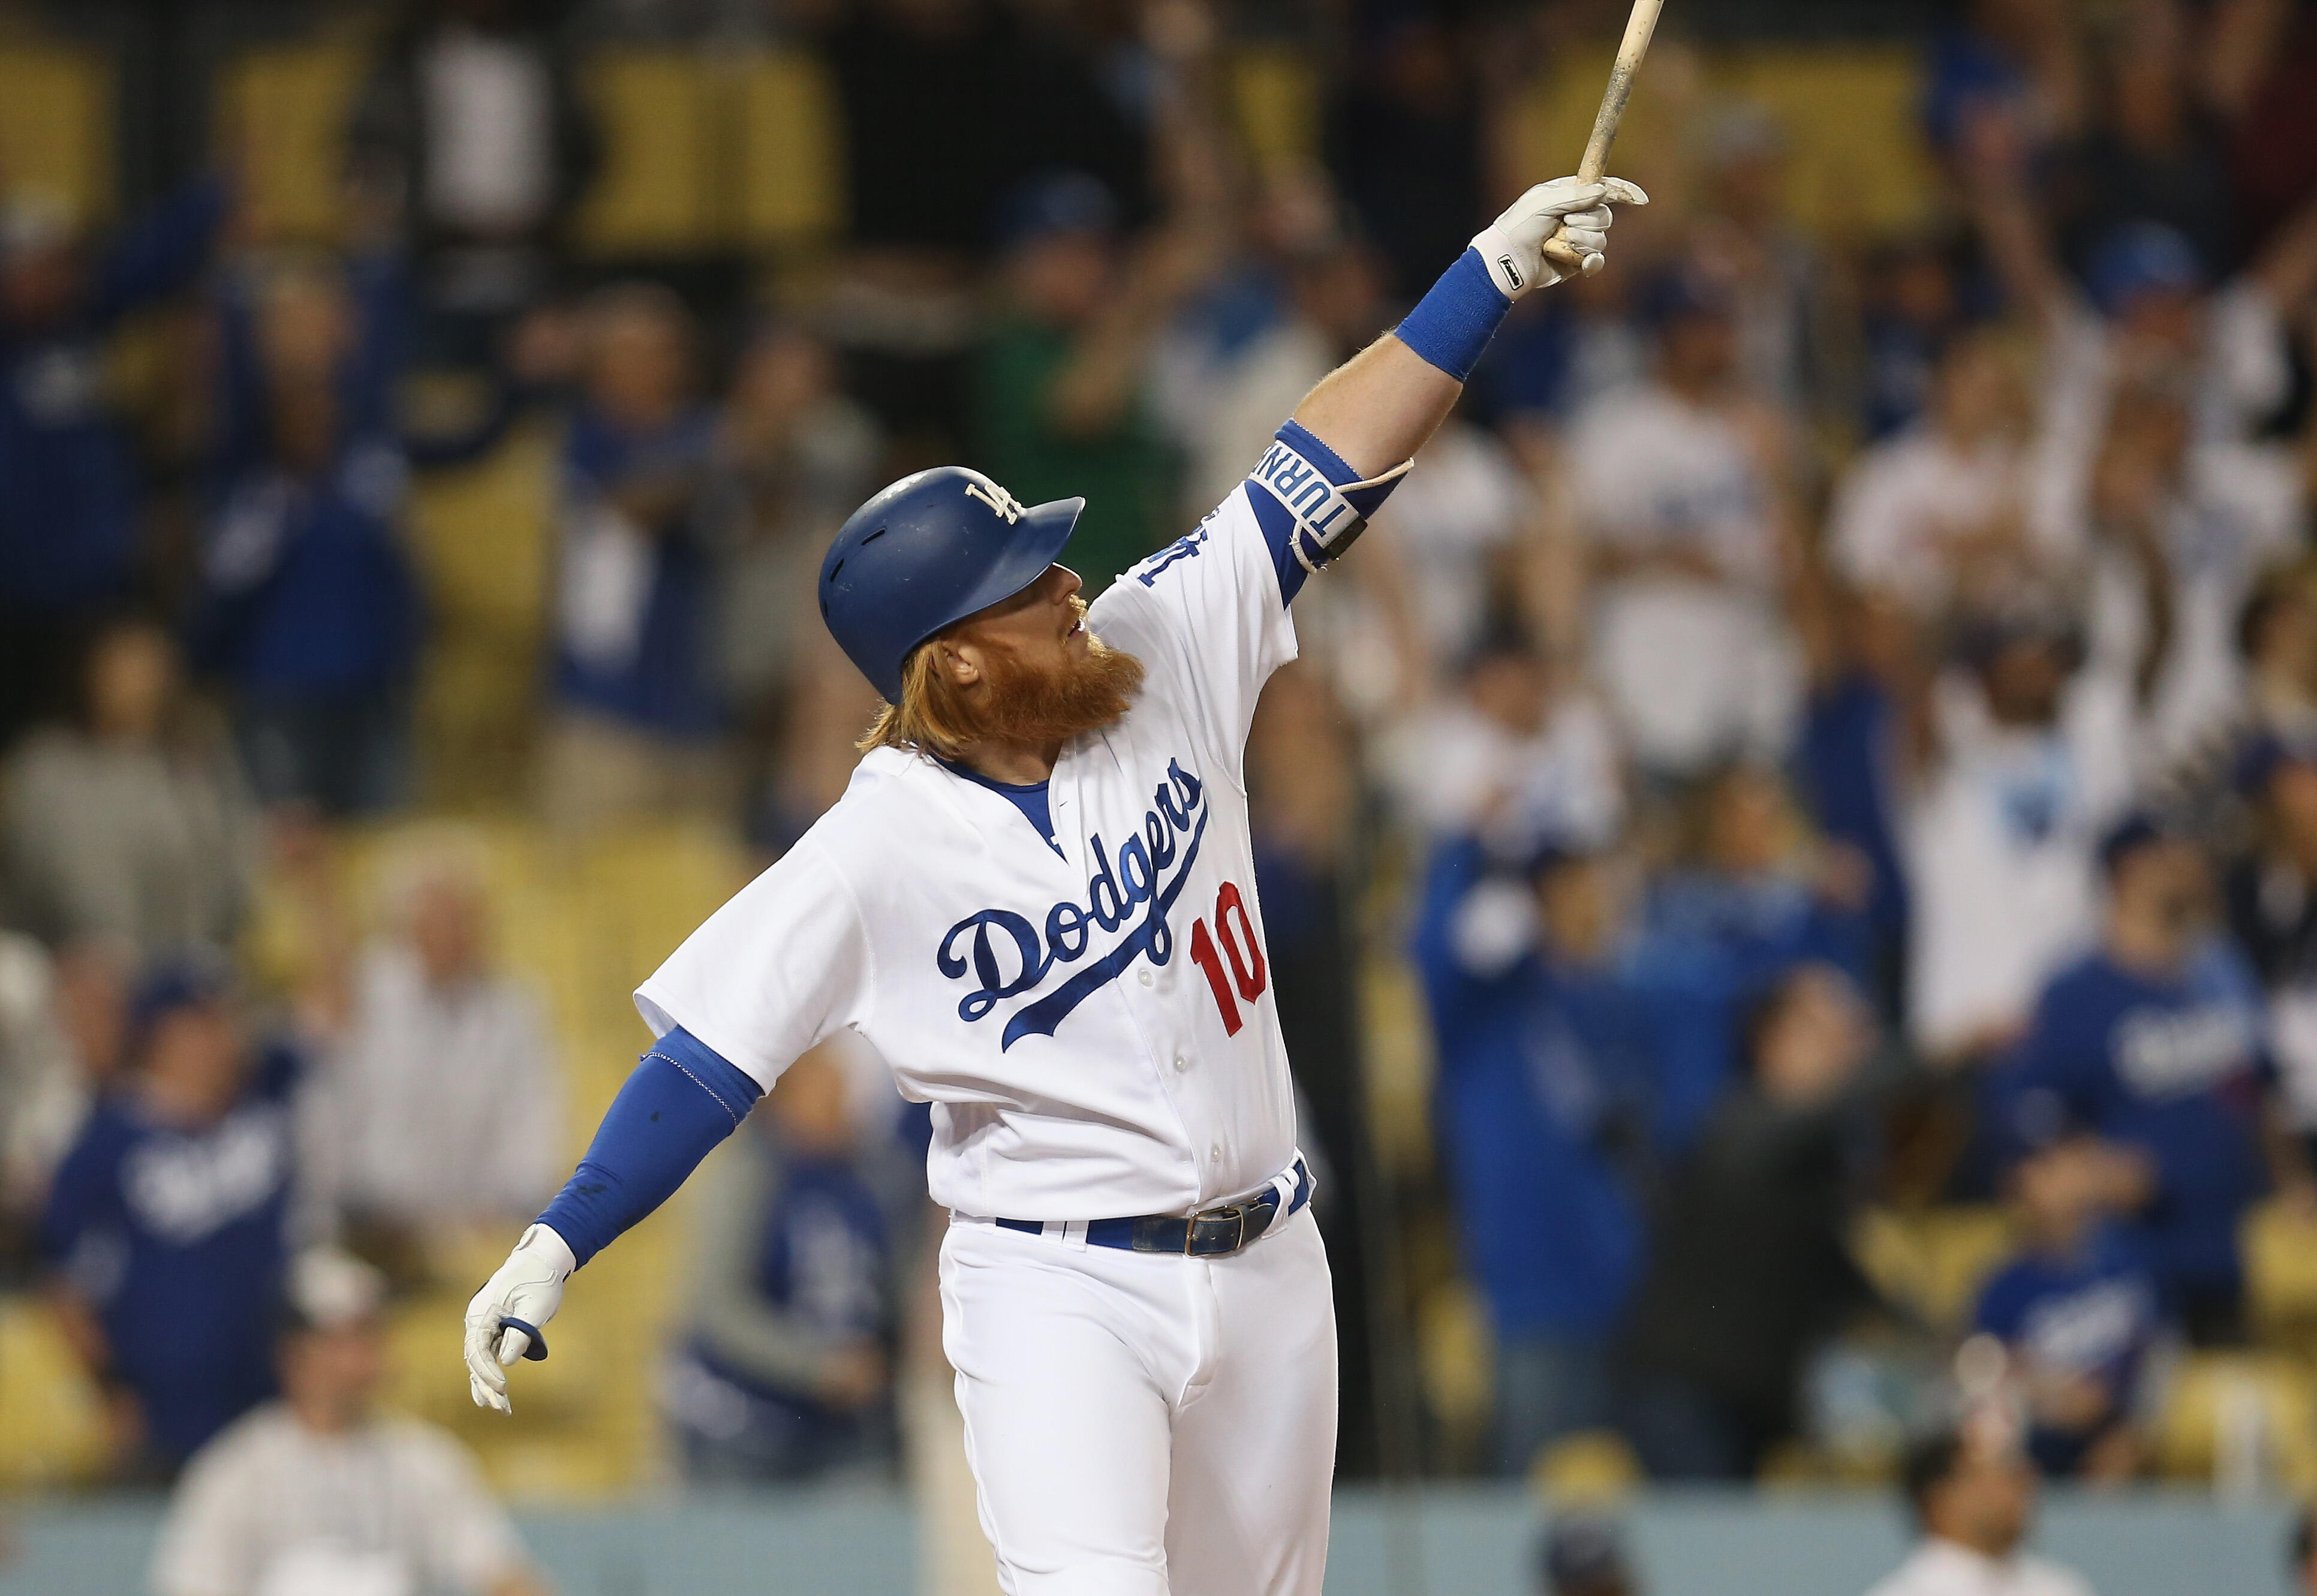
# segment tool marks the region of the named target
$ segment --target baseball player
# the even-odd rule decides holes
[[[929,1192],[953,1215],[939,1258],[945,1335],[983,1521],[1011,1596],[1318,1596],[1324,1567],[1337,1380],[1328,1266],[1312,1217],[1257,903],[1240,762],[1261,686],[1297,649],[1288,607],[1308,577],[1345,551],[1457,400],[1463,381],[1515,299],[1561,278],[1543,252],[1556,235],[1597,270],[1615,203],[1647,202],[1630,183],[1569,179],[1536,185],[1481,234],[1403,322],[1314,388],[1244,484],[1188,535],[1125,574],[1089,609],[1060,556],[1084,501],[1024,506],[980,473],[946,467],[901,479],[855,512],[830,546],[818,584],[826,624],[885,700],[845,795],[785,856],[703,923],[634,994],[657,1039],[613,1103],[577,1172],[467,1309],[464,1353],[476,1403],[509,1412],[507,1369],[547,1351],[541,1334],[575,1270],[667,1197],[795,1058],[843,1027],[875,1046],[908,1097],[934,1104]]]

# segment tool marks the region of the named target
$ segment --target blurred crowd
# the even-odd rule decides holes
[[[2017,1248],[1983,1284],[1965,1327],[2046,1472],[2122,1480],[2143,1471],[2151,1389],[2176,1351],[2248,1343],[2241,1226],[2262,1201],[2317,1216],[2317,9],[2303,0],[1961,0],[1921,46],[1925,216],[1902,235],[1825,236],[1790,205],[1790,132],[1761,104],[1697,94],[1639,177],[1658,202],[1620,217],[1609,271],[1524,301],[1371,538],[1296,605],[1304,657],[1269,689],[1248,757],[1266,931],[1338,1279],[1350,1467],[1375,1465],[1380,1359],[1425,1249],[1381,1240],[1436,1212],[1490,1331],[1491,1433],[1454,1466],[1516,1474],[1570,1437],[1611,1431],[1652,1476],[1741,1478],[1864,1426],[1918,1427],[1946,1382],[1949,1336],[1877,1291],[1853,1244],[1865,1208],[2008,1204]],[[411,847],[368,922],[332,899],[323,860],[348,827],[408,815],[435,786],[415,706],[437,633],[410,520],[414,482],[544,435],[554,459],[545,634],[523,736],[492,753],[540,828],[574,841],[679,816],[775,856],[840,793],[874,702],[811,612],[810,575],[843,514],[907,469],[967,460],[1025,500],[1087,497],[1069,561],[1095,592],[1229,494],[1306,388],[1391,323],[1536,168],[1516,129],[1524,87],[1623,16],[1592,1],[1284,19],[1187,0],[801,0],[790,5],[416,0],[382,30],[345,125],[342,239],[285,245],[219,150],[217,173],[103,229],[0,171],[0,1194],[11,1282],[48,1292],[108,1403],[123,1478],[170,1477],[209,1445],[257,1460],[336,1334],[437,1230],[512,1227],[555,1189],[577,1135],[543,1011],[492,958],[488,869],[452,832]],[[699,1478],[791,1478],[892,1466],[892,1373],[923,1217],[909,1164],[926,1133],[861,1058],[825,1052],[790,1074],[723,1164],[662,1401],[685,1468]],[[825,260],[628,272],[574,250],[571,221],[610,156],[578,58],[625,37],[806,51],[833,85],[847,222]],[[1407,963],[1429,1005],[1429,1167],[1384,1159],[1364,1070],[1376,968]],[[1288,28],[1322,87],[1314,163],[1255,159],[1222,88],[1233,42]],[[302,904],[295,980],[252,951],[261,897]],[[167,354],[132,405],[109,363],[132,323]],[[490,1569],[500,1529],[476,1525],[459,1555]]]

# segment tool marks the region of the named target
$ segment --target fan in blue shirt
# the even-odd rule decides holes
[[[2027,1038],[1990,1081],[2000,1129],[2022,1147],[2044,1147],[2071,1135],[2096,1137],[2108,1155],[2107,1200],[2125,1216],[2125,1230],[2143,1251],[2168,1302],[2197,1341],[2231,1340],[2237,1330],[2242,1279],[2235,1233],[2243,1212],[2267,1186],[2259,1127],[2268,1075],[2258,984],[2233,948],[2202,931],[2207,869],[2197,847],[2143,816],[2123,824],[2102,847],[2110,894],[2101,948],[2053,978],[2037,1004]]]
[[[1491,874],[1479,843],[1447,843],[1432,863],[1414,950],[1429,996],[1439,1055],[1436,1117],[1468,1262],[1487,1297],[1498,1338],[1497,1467],[1507,1475],[1523,1472],[1538,1448],[1563,1434],[1608,1422],[1606,1344],[1642,1267],[1641,1185],[1650,1162],[1695,1136],[1721,1088],[1729,1041],[1713,985],[1696,967],[1624,935],[1610,866],[1605,859],[1547,851],[1523,882]]]
[[[690,1342],[672,1364],[666,1402],[693,1479],[731,1483],[793,1480],[889,1467],[895,1441],[889,1377],[895,1244],[892,1212],[921,1204],[921,1186],[899,1137],[856,1133],[846,1112],[845,1079],[827,1049],[808,1055],[785,1075],[717,1165],[718,1187],[702,1221],[698,1307]]]
[[[1812,859],[1796,846],[1801,819],[1778,773],[1758,765],[1737,764],[1716,775],[1703,794],[1692,863],[1667,875],[1655,887],[1650,904],[1651,930],[1665,938],[1694,944],[1717,960],[1731,994],[1741,998],[1766,991],[1785,974],[1805,963],[1830,963],[1866,991],[1873,988],[1873,932],[1865,911],[1874,879],[1868,861],[1847,844],[1825,848]]]
[[[298,1074],[295,1057],[282,1049],[252,1049],[243,1039],[221,976],[206,965],[164,965],[146,978],[133,1005],[128,1083],[96,1105],[55,1180],[40,1233],[43,1253],[58,1273],[58,1297],[92,1373],[111,1395],[122,1434],[139,1438],[139,1454],[118,1460],[131,1473],[171,1473],[229,1421],[273,1394],[274,1319],[284,1270],[295,1163],[290,1097]]]
[[[1976,1307],[1976,1326],[2004,1341],[2022,1378],[2030,1415],[2029,1450],[2044,1473],[2121,1482],[2136,1475],[2143,1453],[2132,1420],[2136,1382],[2160,1324],[2156,1286],[2133,1242],[2098,1210],[2106,1175],[2099,1148],[2071,1139],[2024,1159],[2013,1173],[2014,1207],[2029,1247],[1986,1283]]]

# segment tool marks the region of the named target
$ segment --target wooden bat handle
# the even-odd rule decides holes
[[[1641,67],[1650,47],[1664,0],[1634,0],[1628,23],[1577,174],[1581,182],[1597,182],[1606,174],[1607,159]],[[1565,276],[1581,272],[1584,258],[1557,234],[1545,244],[1543,253]]]

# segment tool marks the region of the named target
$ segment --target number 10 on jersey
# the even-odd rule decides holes
[[[1227,882],[1221,887],[1212,914],[1213,932],[1203,917],[1194,923],[1189,954],[1206,976],[1228,1036],[1236,1036],[1244,1024],[1239,1000],[1253,1003],[1266,988],[1267,971],[1252,922],[1236,883]]]

